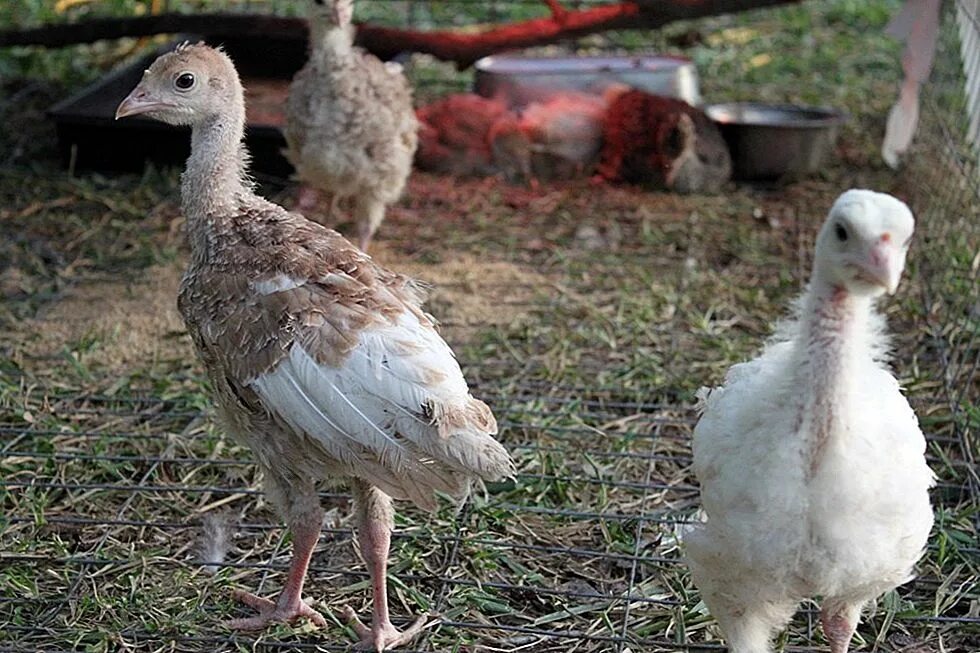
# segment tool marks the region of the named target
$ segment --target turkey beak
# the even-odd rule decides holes
[[[869,251],[867,258],[860,267],[862,271],[869,281],[885,288],[889,294],[894,294],[898,287],[903,267],[903,261],[901,255],[892,244],[890,234],[886,233],[882,235]]]
[[[115,114],[115,119],[135,115],[144,114],[151,111],[168,107],[167,103],[156,100],[139,84],[119,105]]]

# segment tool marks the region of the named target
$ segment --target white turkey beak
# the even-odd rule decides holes
[[[903,262],[901,254],[891,242],[890,234],[886,233],[872,246],[868,252],[867,258],[858,265],[861,275],[869,282],[885,288],[889,294],[894,294],[898,287],[903,269]]]
[[[160,109],[166,108],[171,106],[170,104],[153,99],[151,95],[140,84],[120,103],[116,111],[115,116],[116,120],[123,117],[141,114]]]

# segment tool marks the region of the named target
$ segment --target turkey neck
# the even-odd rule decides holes
[[[321,20],[310,21],[311,39],[311,58],[315,59],[317,63],[331,67],[339,60],[349,57],[353,51],[353,30],[351,25],[340,26],[329,24]]]
[[[187,227],[192,249],[197,253],[208,246],[211,234],[229,225],[242,201],[251,195],[251,188],[246,179],[247,152],[242,142],[245,112],[241,89],[238,85],[237,98],[227,103],[227,109],[224,113],[210,117],[192,127],[191,152],[181,179],[182,210],[187,221]]]
[[[843,418],[851,408],[849,403],[855,389],[856,371],[870,355],[871,349],[869,340],[871,309],[871,298],[851,293],[841,286],[824,283],[817,277],[805,299],[800,323],[801,371],[802,377],[797,381],[803,389],[802,430],[809,438],[806,449],[809,462],[809,477],[816,472],[828,443],[833,436],[848,437],[847,424]]]

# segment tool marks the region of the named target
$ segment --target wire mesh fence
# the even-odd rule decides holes
[[[916,158],[914,172],[908,175],[909,189],[924,236],[918,262],[918,273],[924,282],[921,286],[921,309],[928,318],[923,348],[933,350],[938,359],[937,372],[939,383],[936,392],[948,407],[952,432],[959,441],[960,450],[968,470],[966,477],[977,495],[977,404],[980,397],[980,339],[980,287],[978,280],[980,261],[980,145],[971,136],[971,125],[977,120],[975,99],[980,81],[976,76],[968,77],[965,71],[976,67],[980,52],[975,47],[980,31],[980,6],[967,0],[957,0],[946,14],[932,78],[924,90],[922,120],[918,138],[923,156]],[[943,162],[938,166],[926,162],[937,161]]]
[[[500,415],[507,432],[532,432],[534,438],[511,448],[522,459],[561,456],[565,468],[590,467],[593,473],[522,472],[516,482],[560,493],[558,500],[541,497],[536,501],[495,500],[495,488],[448,520],[452,527],[425,533],[420,524],[400,524],[395,537],[396,557],[415,547],[433,547],[443,558],[419,571],[402,572],[396,561],[393,582],[397,588],[411,587],[429,597],[428,608],[443,614],[442,628],[464,633],[467,640],[491,649],[530,650],[675,650],[688,647],[682,633],[670,632],[675,613],[688,611],[688,597],[660,581],[678,574],[677,534],[696,498],[696,487],[676,478],[689,464],[687,445],[691,413],[676,407],[582,397],[576,388],[554,388],[546,410],[507,409]],[[7,631],[29,648],[33,637],[50,642],[50,632],[71,626],[78,603],[99,598],[99,579],[125,576],[141,566],[141,587],[159,581],[166,590],[168,575],[183,570],[184,582],[195,582],[187,572],[200,566],[201,518],[224,506],[260,501],[247,456],[199,452],[206,418],[200,411],[152,397],[124,399],[46,393],[48,420],[73,422],[72,430],[3,425],[5,462],[33,473],[10,475],[1,482],[13,509],[8,513],[3,562],[36,573],[34,599],[4,599],[15,618]],[[254,518],[232,524],[238,550],[250,552],[216,563],[238,583],[259,583],[259,592],[286,570],[288,553],[281,526]],[[350,528],[331,525],[311,570],[311,587],[352,590],[364,586],[366,571],[350,562]],[[137,646],[172,644],[177,647],[252,642],[247,636],[172,632],[161,634],[132,625],[118,631],[119,640]],[[454,600],[479,590],[481,608],[492,613],[494,602],[509,616],[477,623],[454,611]],[[480,393],[496,406],[539,404],[539,386],[516,385],[509,394]],[[917,618],[938,631],[980,622],[952,607],[941,615]],[[489,574],[462,572],[461,556],[504,557],[507,566]],[[56,543],[59,552],[19,554],[11,543],[34,534]],[[261,641],[264,648],[304,646],[343,651],[347,648],[266,636]],[[105,464],[108,475],[103,481],[76,482],[75,469]],[[324,505],[343,506],[345,494],[323,493]],[[941,579],[921,578],[914,591],[926,591]],[[557,579],[533,572],[537,567],[563,571]],[[806,632],[813,633],[813,610],[803,614]],[[962,487],[946,482],[942,489],[955,496]],[[417,650],[442,650],[421,639]],[[975,547],[960,547],[964,555],[980,554]],[[500,522],[527,527],[501,530]],[[201,607],[218,620],[212,605]],[[507,609],[524,605],[520,614]]]
[[[682,559],[679,536],[698,504],[691,471],[690,433],[694,418],[688,394],[666,392],[630,374],[631,365],[651,366],[649,350],[611,361],[607,349],[588,350],[557,327],[531,328],[531,323],[599,322],[584,338],[629,338],[606,324],[618,318],[601,304],[610,288],[635,283],[648,263],[642,241],[646,218],[625,212],[618,255],[537,253],[524,260],[541,274],[532,284],[484,282],[479,288],[495,297],[492,309],[522,315],[515,323],[488,330],[484,321],[451,316],[442,323],[449,342],[465,342],[467,373],[477,395],[491,403],[521,471],[514,483],[491,484],[462,507],[447,506],[434,517],[399,507],[389,580],[396,615],[435,612],[442,617],[405,651],[640,651],[723,650],[717,631],[692,587]],[[0,499],[4,508],[0,538],[0,574],[8,588],[0,593],[0,647],[15,650],[74,650],[81,646],[187,651],[242,648],[347,651],[348,633],[333,614],[346,601],[366,610],[367,571],[356,555],[344,490],[320,495],[329,517],[312,564],[307,589],[330,622],[327,636],[283,626],[255,636],[223,630],[221,620],[239,613],[227,595],[232,586],[272,595],[283,583],[290,550],[287,532],[266,507],[250,454],[216,432],[199,378],[189,373],[146,379],[144,393],[117,392],[111,382],[96,393],[57,379],[12,381],[0,412]],[[964,26],[951,9],[946,15],[936,68],[925,90],[917,148],[903,179],[919,222],[913,259],[916,293],[908,305],[914,337],[900,341],[919,379],[909,394],[929,435],[929,459],[940,478],[935,495],[939,525],[918,579],[887,596],[861,629],[857,644],[892,651],[930,650],[973,652],[980,646],[980,599],[977,574],[980,492],[976,470],[980,300],[977,286],[980,195],[976,153],[966,138],[969,115],[958,35]],[[814,605],[805,605],[782,642],[789,651],[822,646]],[[669,314],[640,338],[684,354],[689,342]],[[423,28],[459,3],[391,2]],[[425,249],[424,224],[391,225],[391,249]],[[541,2],[479,2],[484,19],[544,10]],[[504,226],[484,228],[480,237],[498,240],[498,253],[517,259]],[[801,216],[815,212],[806,195],[777,199]],[[667,292],[682,293],[691,279],[680,274],[668,281]],[[227,3],[219,7],[272,10],[272,2]],[[975,27],[975,3],[959,0],[957,7]],[[691,249],[671,254],[673,265],[699,253]],[[806,238],[787,229],[788,252]],[[194,10],[201,4],[172,0],[170,8]],[[679,223],[689,242],[697,240],[696,227]],[[465,86],[466,76],[453,76],[452,85]],[[474,292],[466,282],[454,291]]]
[[[143,2],[90,0],[63,0],[44,4],[39,14],[38,8],[26,3],[11,3],[6,9],[10,17],[7,22],[23,26],[59,21],[66,22],[85,19],[150,13],[185,12],[257,13],[290,16],[305,14],[310,0],[164,0]],[[486,22],[546,15],[551,11],[545,0],[445,0],[438,2],[423,0],[362,0],[355,5],[355,20],[377,19],[402,26],[426,28],[431,26],[472,25],[474,18]],[[568,9],[577,9],[606,4],[608,0],[570,0],[561,4]]]

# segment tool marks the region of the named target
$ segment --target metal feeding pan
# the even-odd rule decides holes
[[[181,41],[201,41],[222,46],[235,62],[246,88],[247,123],[246,142],[252,155],[252,169],[260,173],[287,177],[293,170],[281,153],[286,144],[280,132],[289,81],[306,61],[306,41],[302,39],[244,37],[236,39],[222,37],[213,40],[204,35],[183,37],[132,64],[111,73],[51,108],[47,114],[56,125],[59,147],[65,163],[75,168],[120,171],[142,171],[147,160],[162,164],[183,164],[190,152],[189,129],[173,127],[154,121],[136,117],[115,121],[114,114],[117,106],[139,81],[144,71],[159,54],[171,50]]]
[[[511,106],[520,107],[535,101],[543,100],[558,90],[599,93],[610,84],[619,83],[654,94],[682,99],[692,105],[699,105],[700,99],[697,72],[691,60],[679,57],[653,55],[633,56],[600,56],[540,57],[498,56],[484,57],[475,63],[475,92],[482,96],[505,98]]]
[[[816,172],[824,162],[835,143],[840,126],[848,119],[843,111],[826,108],[776,104],[748,103],[729,103],[706,106],[704,110],[719,127],[731,153],[734,177],[741,180],[762,181],[789,181]]]

